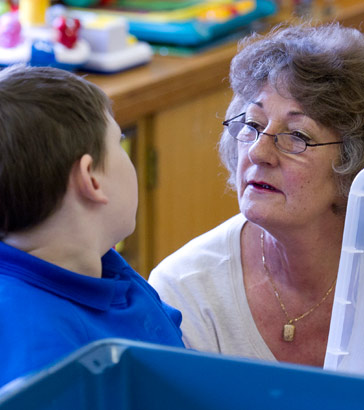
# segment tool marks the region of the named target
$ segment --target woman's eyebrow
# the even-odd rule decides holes
[[[287,113],[287,116],[292,117],[299,116],[303,116],[308,117],[306,113],[300,110],[292,110]],[[264,105],[262,102],[258,101],[250,101],[248,106],[251,105],[255,105],[262,109],[264,109]]]
[[[303,116],[308,117],[307,114],[302,111],[290,111],[286,114],[289,116]]]

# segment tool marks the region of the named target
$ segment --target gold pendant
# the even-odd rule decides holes
[[[285,324],[283,328],[283,337],[284,341],[288,342],[292,342],[294,340],[295,332],[295,326],[292,324],[288,324]]]

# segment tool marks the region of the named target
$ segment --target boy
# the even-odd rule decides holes
[[[17,65],[0,71],[0,327],[1,331],[0,344],[0,385],[49,364],[74,350],[95,340],[110,337],[119,337],[182,347],[179,312],[161,302],[157,294],[111,247],[134,231],[137,205],[137,180],[135,170],[124,150],[120,146],[121,132],[112,115],[109,99],[98,87],[71,73],[54,68]]]

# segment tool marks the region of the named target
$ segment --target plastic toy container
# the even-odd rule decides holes
[[[364,397],[364,377],[346,376],[309,367],[279,364],[193,352],[182,349],[170,348],[118,339],[106,339],[94,343],[78,351],[65,359],[33,376],[8,385],[0,391],[0,409],[53,410],[199,410],[251,410],[255,409],[304,410],[310,409],[331,410],[346,410],[363,409]]]
[[[335,294],[327,349],[324,369],[338,370],[353,373],[364,374],[364,350],[363,346],[364,336],[364,169],[355,178],[350,189],[344,231],[342,248]]]
[[[198,13],[194,16],[192,10],[196,10],[196,6],[187,7],[176,10],[172,10],[161,12],[156,11],[142,12],[135,12],[123,11],[123,15],[129,20],[130,33],[134,35],[140,40],[160,44],[190,47],[194,47],[205,44],[217,39],[235,32],[252,23],[259,19],[275,14],[277,10],[277,6],[275,0],[246,0],[247,6],[244,12],[232,12],[230,17],[222,17],[217,16],[208,20],[200,19]],[[210,16],[215,13],[214,1],[211,2],[211,10],[207,12]],[[237,2],[231,1],[225,6],[232,9],[235,3],[244,3],[243,1]],[[208,2],[201,1],[202,6]],[[222,2],[217,1],[215,5]]]

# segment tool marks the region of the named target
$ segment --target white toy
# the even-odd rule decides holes
[[[137,41],[137,39],[129,34],[129,25],[126,18],[117,13],[112,13],[107,11],[76,9],[67,9],[61,6],[56,5],[49,9],[48,17],[51,21],[58,15],[65,15],[70,18],[76,19],[81,22],[80,37],[88,42],[91,48],[91,52],[88,60],[82,65],[82,69],[103,73],[109,73],[121,71],[136,66],[148,63],[152,59],[153,53],[151,46],[148,43]]]

